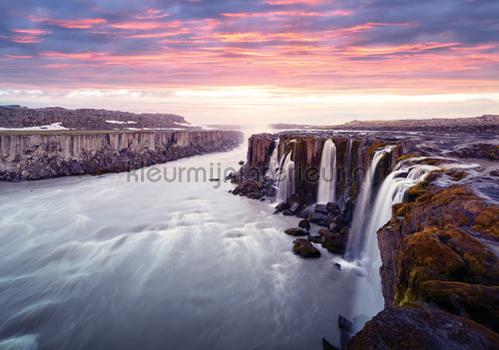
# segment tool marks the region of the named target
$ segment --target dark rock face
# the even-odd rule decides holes
[[[404,308],[391,307],[384,310],[366,324],[363,330],[354,337],[348,345],[347,349],[352,350],[385,349],[409,349],[448,349],[491,350],[499,348],[499,335],[472,321],[437,309],[422,305],[412,305]]]
[[[71,110],[55,107],[50,108],[30,109],[25,107],[15,106],[0,106],[0,128],[18,128],[39,126],[60,123],[64,127],[69,129],[86,130],[109,130],[133,128],[188,128],[187,124],[184,118],[180,116],[171,114],[150,114],[152,113],[138,114],[125,112],[90,109],[85,109]]]
[[[320,251],[311,244],[308,240],[299,238],[301,239],[295,239],[293,249],[294,253],[298,255],[303,258],[319,258],[321,255]]]
[[[242,141],[242,136],[240,132],[209,130],[211,131],[169,131],[105,132],[53,132],[47,134],[31,133],[24,135],[0,133],[0,180],[14,181],[33,180],[62,176],[87,174],[96,175],[112,172],[128,171],[181,158],[205,153],[232,149]]]

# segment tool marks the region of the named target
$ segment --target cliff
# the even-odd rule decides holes
[[[240,144],[242,140],[242,133],[235,131],[208,130],[210,131],[74,131],[32,132],[0,132],[0,180],[14,181],[43,179],[60,176],[90,174],[95,175],[105,173],[126,171],[199,154],[228,150]]]
[[[411,152],[414,148],[414,144],[411,140],[355,134],[330,132],[303,132],[295,131],[276,134],[258,134],[250,136],[248,148],[247,161],[242,171],[251,183],[257,179],[264,184],[264,177],[269,168],[269,160],[277,144],[277,159],[282,159],[284,155],[289,153],[291,158],[295,165],[296,174],[294,180],[295,193],[302,204],[310,204],[315,202],[318,183],[318,171],[320,167],[321,155],[324,143],[328,139],[334,140],[337,150],[336,154],[338,174],[336,185],[336,191],[339,198],[349,198],[354,200],[374,152],[378,148],[388,145],[393,145],[391,156],[385,159],[377,176],[376,182],[378,186],[386,174],[395,164],[395,159],[403,154]]]
[[[286,235],[307,237],[295,240],[293,250],[303,258],[320,257],[321,253],[313,245],[318,243],[334,254],[343,254],[350,230],[355,224],[356,216],[351,217],[352,207],[359,207],[359,190],[366,186],[365,175],[376,154],[389,145],[391,151],[383,155],[375,169],[372,182],[368,184],[372,191],[371,199],[361,216],[380,215],[373,207],[378,194],[394,195],[398,192],[383,192],[382,190],[412,176],[422,179],[403,189],[401,200],[392,206],[393,198],[383,198],[389,205],[386,220],[374,234],[374,243],[377,237],[382,263],[380,273],[385,309],[368,322],[362,331],[353,337],[347,349],[409,349],[432,348],[494,349],[499,348],[499,260],[496,253],[499,242],[499,215],[497,177],[497,142],[490,142],[490,135],[457,138],[443,134],[373,133],[356,133],[325,131],[288,131],[277,134],[257,134],[250,138],[246,164],[231,179],[238,185],[232,193],[260,200],[277,200],[276,213],[302,217],[299,227],[286,230]],[[335,143],[336,201],[325,205],[317,204],[318,180],[302,175],[307,171],[319,168],[326,138]],[[297,175],[291,177],[292,189],[285,197],[276,196],[276,187],[283,188],[283,181],[276,183],[276,175],[268,173],[269,168],[279,159],[278,167],[283,175],[284,161],[289,155]],[[469,158],[486,159],[481,165],[471,164]],[[368,226],[365,220],[360,231],[368,231]],[[309,224],[314,223],[324,227],[318,230]],[[423,170],[428,171],[427,175],[420,177]]]

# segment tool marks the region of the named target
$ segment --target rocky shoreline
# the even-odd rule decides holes
[[[272,201],[277,197],[276,213],[301,217],[300,227],[288,229],[285,233],[296,238],[293,242],[293,252],[304,258],[320,258],[320,253],[314,245],[319,243],[332,254],[344,255],[354,221],[353,213],[358,206],[365,178],[375,153],[388,146],[391,150],[380,158],[372,178],[373,192],[378,191],[390,173],[397,169],[403,177],[408,175],[399,169],[414,169],[419,166],[429,170],[429,175],[406,191],[401,203],[394,205],[391,219],[376,232],[382,263],[380,270],[385,309],[370,321],[345,347],[350,349],[447,348],[492,349],[499,347],[499,282],[497,250],[499,245],[499,190],[497,186],[498,152],[499,146],[487,136],[469,138],[464,135],[454,137],[439,134],[367,133],[323,131],[287,131],[276,134],[258,134],[250,137],[247,161],[241,169],[230,177],[236,186],[232,193],[255,199]],[[334,185],[336,201],[325,204],[317,204],[318,180],[306,175],[312,169],[320,169],[321,155],[327,138],[335,143],[337,180]],[[291,184],[284,186],[293,190],[281,199],[283,184],[276,184],[270,167],[276,154],[281,168],[288,161],[296,172]],[[488,165],[471,165],[468,158],[488,160]]]
[[[128,171],[191,156],[212,152],[227,151],[236,147],[241,143],[243,137],[241,132],[216,130],[194,131],[189,130],[181,131],[75,131],[6,131],[0,132],[0,180],[11,181],[37,180],[62,176],[79,175],[98,175],[106,173]]]

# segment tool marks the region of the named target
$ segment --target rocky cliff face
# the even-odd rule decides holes
[[[318,174],[324,143],[327,139],[333,139],[337,149],[337,162],[338,176],[336,184],[336,192],[339,198],[348,197],[355,198],[375,150],[386,145],[394,145],[391,156],[384,160],[376,179],[378,185],[395,164],[395,160],[402,154],[411,152],[415,144],[409,140],[386,138],[380,138],[370,135],[362,135],[343,133],[323,132],[317,133],[295,132],[286,132],[279,134],[259,134],[251,136],[249,141],[247,161],[245,167],[242,171],[248,175],[251,181],[258,180],[263,181],[269,166],[269,161],[276,144],[278,144],[278,159],[282,159],[284,155],[289,153],[295,165],[295,188],[299,201],[304,204],[314,203],[316,199]]]
[[[229,150],[242,142],[242,133],[235,131],[225,131],[212,130],[208,131],[163,131],[111,132],[71,131],[57,132],[19,133],[0,133],[0,180],[14,181],[27,180],[34,180],[59,176],[91,174],[126,171],[203,153]]]
[[[493,349],[499,348],[499,262],[497,253],[499,244],[499,188],[497,184],[497,165],[489,161],[497,160],[497,146],[487,135],[484,142],[477,137],[463,148],[463,139],[436,134],[406,135],[374,133],[288,132],[277,134],[261,134],[252,136],[249,143],[247,163],[232,179],[238,184],[232,193],[262,200],[275,197],[273,183],[266,174],[274,148],[278,147],[278,160],[290,153],[296,172],[292,195],[276,207],[276,212],[303,217],[300,227],[286,230],[286,234],[293,236],[308,236],[308,244],[304,238],[294,248],[300,256],[309,257],[303,253],[313,252],[313,243],[319,243],[333,254],[342,254],[352,216],[348,214],[348,202],[355,203],[367,169],[376,151],[387,145],[392,145],[392,151],[382,158],[374,176],[373,187],[374,192],[397,164],[431,166],[432,171],[425,180],[406,191],[403,203],[393,206],[392,219],[377,232],[382,264],[380,271],[385,302],[385,310],[378,314],[348,345],[348,349],[393,349],[448,348]],[[336,184],[337,202],[324,205],[316,204],[317,182],[303,177],[303,170],[319,168],[325,139],[333,139],[336,147],[336,164],[338,180]],[[483,166],[470,165],[468,160],[450,159],[448,155],[465,158],[487,159]],[[310,222],[328,227],[319,230],[318,236],[311,233]]]

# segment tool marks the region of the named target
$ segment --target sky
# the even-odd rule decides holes
[[[71,108],[103,108],[142,112],[166,112],[180,114],[195,123],[227,123],[246,124],[280,122],[322,124],[335,124],[354,119],[381,119],[470,116],[499,113],[499,0],[493,0],[191,0],[147,0],[137,1],[115,0],[86,1],[76,0],[0,0],[0,104],[18,104],[31,107],[60,106]]]

